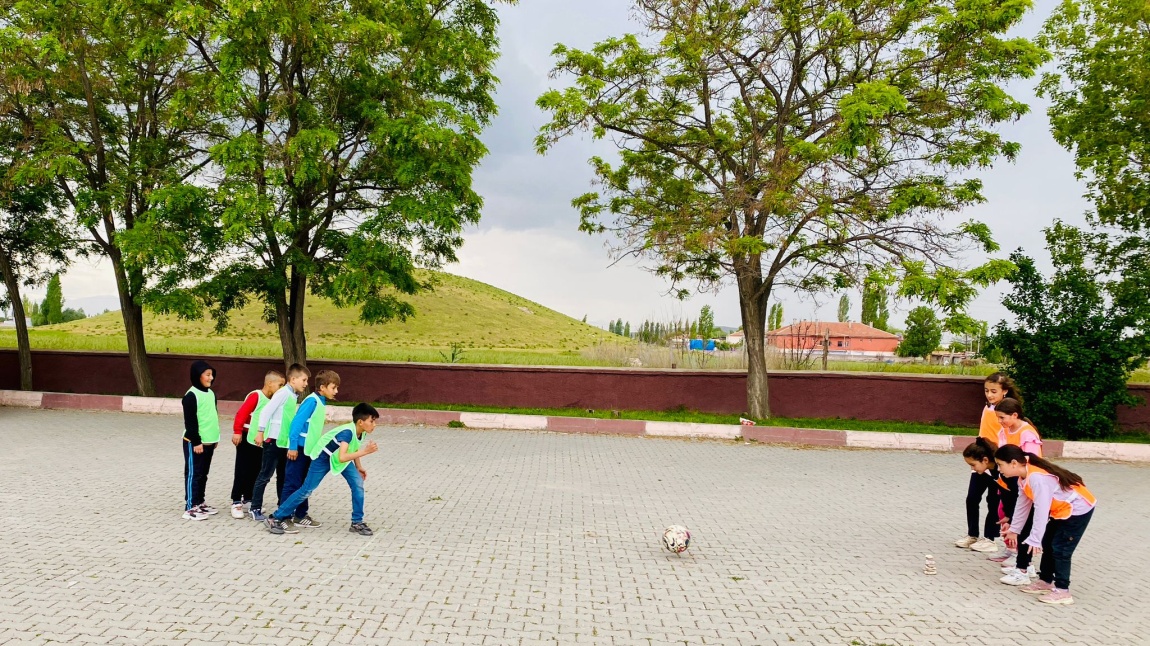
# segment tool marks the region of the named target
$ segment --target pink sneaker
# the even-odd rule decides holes
[[[1020,588],[1021,591],[1030,594],[1045,594],[1050,592],[1054,589],[1052,583],[1048,583],[1040,580],[1038,580]]]
[[[1017,555],[1016,553],[1008,550],[1003,553],[995,554],[988,557],[988,561],[989,560],[993,562],[1002,563],[1012,559],[1016,559]]]
[[[1038,599],[1042,603],[1067,605],[1075,603],[1069,591],[1069,590],[1054,588],[1047,594],[1042,596]]]

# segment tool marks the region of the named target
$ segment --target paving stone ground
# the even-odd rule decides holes
[[[208,498],[222,513],[204,522],[183,521],[179,416],[0,409],[0,644],[84,643],[89,644],[841,644],[1150,644],[1150,491],[1147,466],[1068,461],[1101,500],[1074,563],[1074,606],[1049,607],[997,581],[997,568],[979,555],[950,545],[964,530],[962,510],[968,471],[958,456],[909,452],[793,449],[736,443],[528,432],[379,427],[380,452],[366,458],[367,520],[378,533],[370,539],[347,532],[350,502],[342,478],[327,479],[313,499],[312,515],[328,524],[293,536],[271,536],[255,523],[226,515],[235,449],[221,444],[208,486]],[[659,550],[658,534],[669,523],[687,524],[695,534],[692,549],[682,558]],[[936,556],[938,576],[921,574],[926,552]]]

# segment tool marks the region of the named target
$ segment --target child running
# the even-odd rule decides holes
[[[996,552],[1005,557],[1005,546],[1001,550],[995,541],[999,538],[999,488],[995,481],[997,473],[991,478],[991,468],[982,471],[972,470],[966,499],[967,535],[955,542],[956,547],[982,552]],[[1001,373],[994,373],[984,380],[984,394],[987,403],[982,412],[979,436],[997,447],[1001,428],[995,413],[995,406],[1007,397],[1014,397],[1018,394],[1013,380]],[[979,508],[984,495],[987,503],[987,513],[983,527],[982,538],[979,537]],[[989,461],[993,468],[993,452]]]
[[[190,374],[191,386],[181,401],[185,430],[182,441],[184,458],[185,502],[184,519],[199,521],[205,520],[218,512],[205,503],[206,485],[214,451],[220,438],[220,429],[215,396],[211,388],[215,376],[214,369],[206,361],[198,360],[191,365]]]
[[[282,502],[289,429],[296,411],[298,395],[306,389],[310,374],[306,367],[299,364],[292,364],[288,369],[287,384],[279,389],[261,411],[258,421],[256,441],[262,450],[261,467],[253,488],[250,514],[254,520],[261,522],[266,519],[262,511],[263,499],[266,487],[274,473],[277,480],[277,501]]]
[[[378,451],[377,443],[370,441],[361,445],[363,438],[374,431],[375,423],[379,416],[378,411],[369,404],[361,403],[355,406],[352,412],[353,423],[339,426],[323,434],[316,447],[306,479],[302,487],[286,500],[265,521],[269,532],[275,534],[298,533],[298,529],[288,524],[299,506],[316,490],[325,476],[331,471],[341,474],[350,487],[352,499],[352,508],[350,532],[370,537],[374,532],[363,522],[364,512],[364,480],[368,475],[360,463],[360,458]],[[349,463],[354,463],[355,469],[346,469]]]
[[[1021,402],[1013,398],[1005,398],[996,405],[995,413],[1001,427],[998,437],[999,448],[1009,445],[1018,446],[1022,451],[1042,456],[1041,440],[1032,423],[1025,417]],[[1008,585],[1021,586],[1029,584],[1031,579],[1037,574],[1032,564],[1032,554],[1027,550],[1018,550],[1013,562],[1008,559],[1003,562],[1001,582]],[[1018,478],[1002,472],[1001,476],[1003,488],[1000,492],[1003,510],[1003,518],[999,530],[1004,532],[1007,525],[1013,517],[1019,497],[1019,485]],[[1033,518],[1027,519],[1021,529],[1022,538],[1026,539],[1031,530]]]
[[[320,370],[315,377],[316,390],[300,403],[291,422],[286,457],[285,481],[280,499],[288,499],[301,488],[308,474],[315,447],[321,439],[323,426],[326,419],[326,402],[337,395],[340,382],[339,375],[332,370]],[[308,502],[306,498],[295,508],[294,525],[312,528],[319,528],[322,524],[310,517]]]
[[[237,449],[231,498],[231,513],[234,519],[242,519],[245,515],[244,505],[251,502],[255,482],[261,467],[262,449],[256,440],[258,430],[258,420],[263,408],[274,394],[285,384],[285,377],[277,371],[270,371],[265,374],[262,388],[249,393],[234,418],[232,442]],[[252,424],[253,418],[257,423]]]
[[[1080,476],[1011,444],[997,449],[995,456],[999,469],[1004,475],[1020,479],[1021,493],[1006,535],[1007,543],[1018,548],[1020,555],[1024,552],[1040,557],[1038,580],[1021,588],[1023,592],[1042,595],[1038,600],[1050,604],[1073,604],[1073,598],[1069,591],[1072,555],[1077,547],[1092,516],[1097,499],[1084,485]],[[1018,543],[1021,530],[1028,517],[1032,518],[1032,528],[1022,544]]]

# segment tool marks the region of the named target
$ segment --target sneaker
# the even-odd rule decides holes
[[[1030,594],[1044,594],[1053,591],[1053,584],[1038,580],[1020,588],[1021,591]]]
[[[1002,551],[988,556],[988,560],[999,563],[1012,563],[1016,562],[1017,554],[1016,552],[1008,549],[1003,549]]]
[[[980,552],[989,553],[998,551],[998,545],[992,540],[984,538],[979,538],[969,546],[969,549]]]
[[[965,549],[969,548],[979,540],[977,537],[966,536],[954,542],[956,547]]]
[[[1022,586],[1030,584],[1030,579],[1024,571],[1015,568],[1009,573],[999,579],[1001,583],[1014,586]]]
[[[232,517],[236,519],[240,519],[244,518],[245,514],[242,504],[236,503],[231,506],[231,513]]]
[[[187,520],[202,521],[207,519],[209,517],[207,515],[200,512],[197,508],[194,507],[185,511],[182,518]]]
[[[273,517],[265,517],[264,523],[270,533],[277,535],[281,535],[286,533],[283,522],[278,520]]]
[[[215,515],[219,512],[216,509],[206,504],[199,504],[198,508],[200,512],[206,515]]]
[[[1075,603],[1069,591],[1064,589],[1052,588],[1049,593],[1039,597],[1039,601],[1048,604],[1069,605]]]
[[[1025,573],[1032,579],[1034,579],[1038,577],[1036,570],[1034,565],[1029,565]]]
[[[265,521],[267,517],[263,513],[261,509],[252,509],[249,513],[252,519],[257,522],[261,522]]]
[[[322,527],[322,523],[313,519],[309,516],[305,516],[304,518],[300,519],[296,519],[292,522],[298,527],[313,528],[317,528]]]
[[[285,534],[298,534],[299,530],[296,526],[291,519],[280,521],[280,522]]]
[[[365,523],[361,522],[351,524],[349,531],[353,533],[357,533],[361,535],[368,536],[372,536],[373,532]]]

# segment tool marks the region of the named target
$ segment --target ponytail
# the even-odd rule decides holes
[[[966,447],[963,452],[963,457],[976,461],[981,461],[985,460],[992,463],[994,462],[997,448],[996,444],[980,436],[973,442]]]
[[[1018,462],[1034,466],[1044,470],[1057,478],[1061,488],[1065,489],[1084,484],[1080,476],[1045,459],[1031,453],[1025,452],[1018,446],[1009,444],[998,448],[995,454],[995,458],[1003,462]]]
[[[1000,385],[1003,389],[1006,396],[1017,401],[1021,406],[1023,398],[1019,388],[1014,380],[1009,376],[1001,372],[995,372],[985,378],[984,383],[994,383]]]

